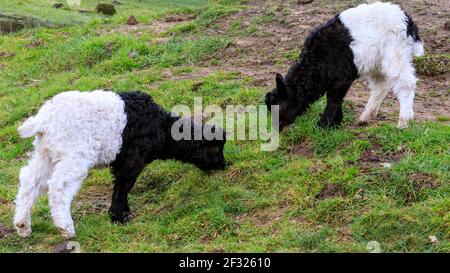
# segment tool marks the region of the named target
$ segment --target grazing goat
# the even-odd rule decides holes
[[[98,90],[91,92],[72,91],[59,94],[44,104],[37,115],[26,120],[19,129],[20,136],[24,138],[35,136],[33,153],[27,165],[20,170],[20,187],[15,201],[16,205],[14,224],[19,235],[26,237],[31,233],[31,211],[33,204],[41,193],[47,192],[52,217],[55,224],[60,230],[63,237],[70,238],[76,236],[70,210],[72,200],[77,193],[92,166],[111,165],[115,180],[112,202],[109,212],[113,221],[122,223],[128,220],[131,216],[128,204],[128,195],[142,169],[155,159],[175,159],[194,164],[203,170],[225,169],[225,162],[223,151],[225,140],[225,132],[216,126],[191,124],[191,130],[206,129],[214,131],[220,138],[208,140],[203,137],[198,140],[174,140],[171,134],[174,123],[180,120],[158,106],[149,95],[140,92],[116,93]]]
[[[360,123],[365,124],[371,116],[376,116],[382,102],[391,89],[399,101],[400,109],[398,127],[405,128],[413,117],[413,103],[416,85],[415,69],[412,63],[412,57],[422,55],[424,50],[417,27],[408,14],[395,4],[377,2],[372,4],[363,4],[344,11],[328,22],[312,31],[305,41],[300,57],[291,67],[285,78],[281,74],[276,74],[276,88],[270,92],[266,94],[266,103],[270,111],[270,105],[279,105],[279,130],[292,123],[296,118],[304,113],[310,105],[326,93],[327,97],[327,105],[318,123],[320,127],[336,126],[340,125],[343,117],[342,105],[345,95],[355,79],[360,76],[368,80],[371,91],[370,97],[364,111],[359,118]]]

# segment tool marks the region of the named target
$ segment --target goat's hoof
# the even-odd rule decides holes
[[[24,220],[20,222],[15,224],[15,227],[18,235],[23,238],[29,237],[32,231],[30,225],[27,225]]]
[[[61,230],[60,233],[61,231],[61,235],[64,239],[68,240],[69,239],[75,238],[75,234],[74,232],[66,231]]]
[[[357,125],[358,126],[362,126],[360,127],[365,126],[369,123],[368,122],[367,120],[358,120]]]
[[[400,120],[397,125],[398,128],[400,129],[404,129],[408,128],[409,123],[408,121]]]
[[[65,239],[67,239],[65,240],[71,239],[75,237],[75,231],[73,227],[68,227],[70,228],[62,229],[64,228],[59,228],[61,236]]]
[[[132,220],[133,219],[133,215],[129,212],[122,212],[124,213],[115,214],[111,214],[111,218],[114,223],[119,224],[124,224]]]

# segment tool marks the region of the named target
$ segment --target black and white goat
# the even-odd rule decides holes
[[[307,37],[299,59],[292,65],[285,78],[277,73],[276,80],[276,89],[266,94],[266,103],[269,109],[271,105],[279,105],[280,129],[294,122],[297,116],[302,115],[312,103],[325,94],[327,95],[327,105],[318,123],[320,127],[336,126],[340,124],[343,118],[342,105],[344,97],[355,79],[360,76],[368,80],[371,91],[370,97],[364,111],[359,118],[360,123],[366,123],[371,116],[377,115],[381,104],[388,93],[392,90],[399,102],[400,108],[398,127],[405,128],[413,117],[413,102],[415,94],[416,82],[415,71],[412,61],[413,56],[421,56],[424,51],[417,27],[412,20],[399,6],[389,3],[376,2],[371,4],[364,4],[344,11],[325,24],[317,28]]]
[[[171,134],[172,125],[180,119],[166,112],[155,103],[149,95],[139,92],[133,92],[118,94],[101,90],[90,92],[71,91],[58,94],[42,106],[37,115],[26,120],[19,129],[20,137],[25,138],[35,136],[33,153],[27,165],[20,170],[20,186],[16,199],[16,209],[14,219],[14,224],[20,236],[27,237],[31,232],[31,210],[34,203],[41,193],[47,192],[53,220],[65,238],[75,237],[73,221],[70,213],[71,203],[92,167],[100,165],[111,165],[115,181],[112,203],[109,212],[114,222],[126,222],[130,216],[127,197],[138,176],[145,166],[156,159],[176,159],[194,164],[203,170],[224,169],[225,165],[223,147],[225,143],[225,133],[221,128],[208,125],[201,125],[201,129],[207,129],[222,136],[217,139],[207,140],[203,137],[199,140],[174,140]],[[200,125],[191,124],[191,130],[198,129]]]

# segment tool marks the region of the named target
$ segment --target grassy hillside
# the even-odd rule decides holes
[[[95,13],[95,8],[98,3],[108,3],[112,1],[90,0],[80,0],[80,6],[70,5],[65,1],[41,0],[0,0],[0,14],[27,16],[43,21],[52,23],[55,25],[65,25],[85,23],[95,21],[110,21],[119,22],[124,20],[134,13],[142,21],[148,21],[160,17],[169,12],[191,12],[197,9],[206,7],[208,4],[208,0],[191,0],[187,1],[181,0],[173,0],[169,1],[161,0],[130,0],[119,2],[123,4],[115,5],[117,15],[112,18]],[[61,3],[65,6],[59,9],[53,8],[53,3]]]
[[[77,232],[77,240],[85,252],[182,252],[186,251],[217,252],[365,252],[368,241],[378,241],[385,252],[450,252],[450,161],[448,113],[438,113],[439,118],[421,119],[408,129],[400,130],[395,127],[396,113],[385,113],[386,117],[372,122],[366,127],[357,127],[355,121],[361,110],[355,99],[345,101],[344,125],[340,128],[325,130],[316,128],[315,123],[324,106],[323,99],[281,136],[281,147],[275,152],[261,152],[259,141],[229,141],[225,148],[225,157],[233,163],[228,169],[207,175],[190,165],[172,161],[158,161],[149,165],[141,175],[130,195],[130,207],[136,218],[126,225],[115,225],[110,222],[107,212],[112,190],[112,178],[107,169],[93,169],[73,204],[73,215]],[[31,238],[23,239],[7,230],[12,227],[13,201],[17,190],[19,168],[25,164],[32,140],[19,138],[16,127],[27,117],[35,113],[45,100],[63,91],[74,90],[112,89],[118,91],[141,90],[150,94],[167,109],[179,103],[192,105],[194,96],[202,96],[205,104],[263,104],[264,95],[272,85],[273,71],[284,71],[297,54],[305,34],[296,34],[295,47],[280,38],[261,46],[244,43],[251,41],[255,43],[272,34],[273,26],[290,27],[284,18],[314,17],[314,13],[294,13],[298,1],[288,1],[285,7],[279,5],[279,1],[265,1],[264,6],[248,1],[226,0],[168,0],[121,1],[117,15],[109,18],[94,14],[81,14],[76,11],[51,9],[51,2],[38,0],[18,1],[0,0],[0,12],[35,16],[65,26],[58,28],[38,28],[0,36],[0,252],[49,252],[63,240],[52,223],[46,197],[42,197],[33,212],[33,232]],[[435,83],[433,94],[444,94],[436,100],[448,100],[449,91],[444,79],[435,76],[421,77],[420,89]],[[310,7],[321,9],[329,5],[326,16],[360,1],[343,1],[338,5],[331,1],[318,1]],[[135,15],[141,23],[136,26],[125,25],[129,15]],[[95,1],[82,1],[82,8],[93,9]],[[264,54],[261,61],[255,57],[266,49],[274,54]],[[357,82],[355,88],[367,93],[363,83]],[[432,242],[428,236],[436,236],[439,242]],[[448,57],[449,52],[437,52]]]

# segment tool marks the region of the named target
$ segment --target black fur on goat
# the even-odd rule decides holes
[[[156,104],[149,95],[141,92],[127,92],[120,95],[125,104],[125,110],[127,117],[127,123],[123,133],[123,144],[121,150],[116,159],[112,164],[112,172],[115,178],[115,183],[111,206],[109,212],[113,221],[121,223],[126,222],[131,215],[127,197],[143,168],[154,160],[159,159],[174,159],[194,164],[203,170],[225,169],[225,160],[223,154],[223,148],[226,140],[224,131],[220,128],[214,126],[211,131],[220,130],[223,135],[223,139],[219,139],[207,140],[204,138],[200,140],[174,140],[171,135],[171,130],[173,123],[180,119],[179,117],[174,117]],[[201,126],[192,124],[192,130],[194,130],[194,126]],[[211,125],[201,125],[202,127]]]
[[[321,127],[339,125],[343,119],[342,107],[342,103],[345,96],[352,83],[358,76],[358,72],[353,60],[353,54],[350,48],[350,44],[352,39],[348,31],[337,16],[325,24],[317,28],[307,37],[299,59],[291,67],[285,78],[280,74],[276,74],[276,88],[270,92],[266,94],[266,103],[269,109],[271,105],[279,105],[280,109],[280,129],[294,122],[297,116],[302,115],[308,108],[313,103],[325,94],[327,94],[327,105],[318,123]]]

